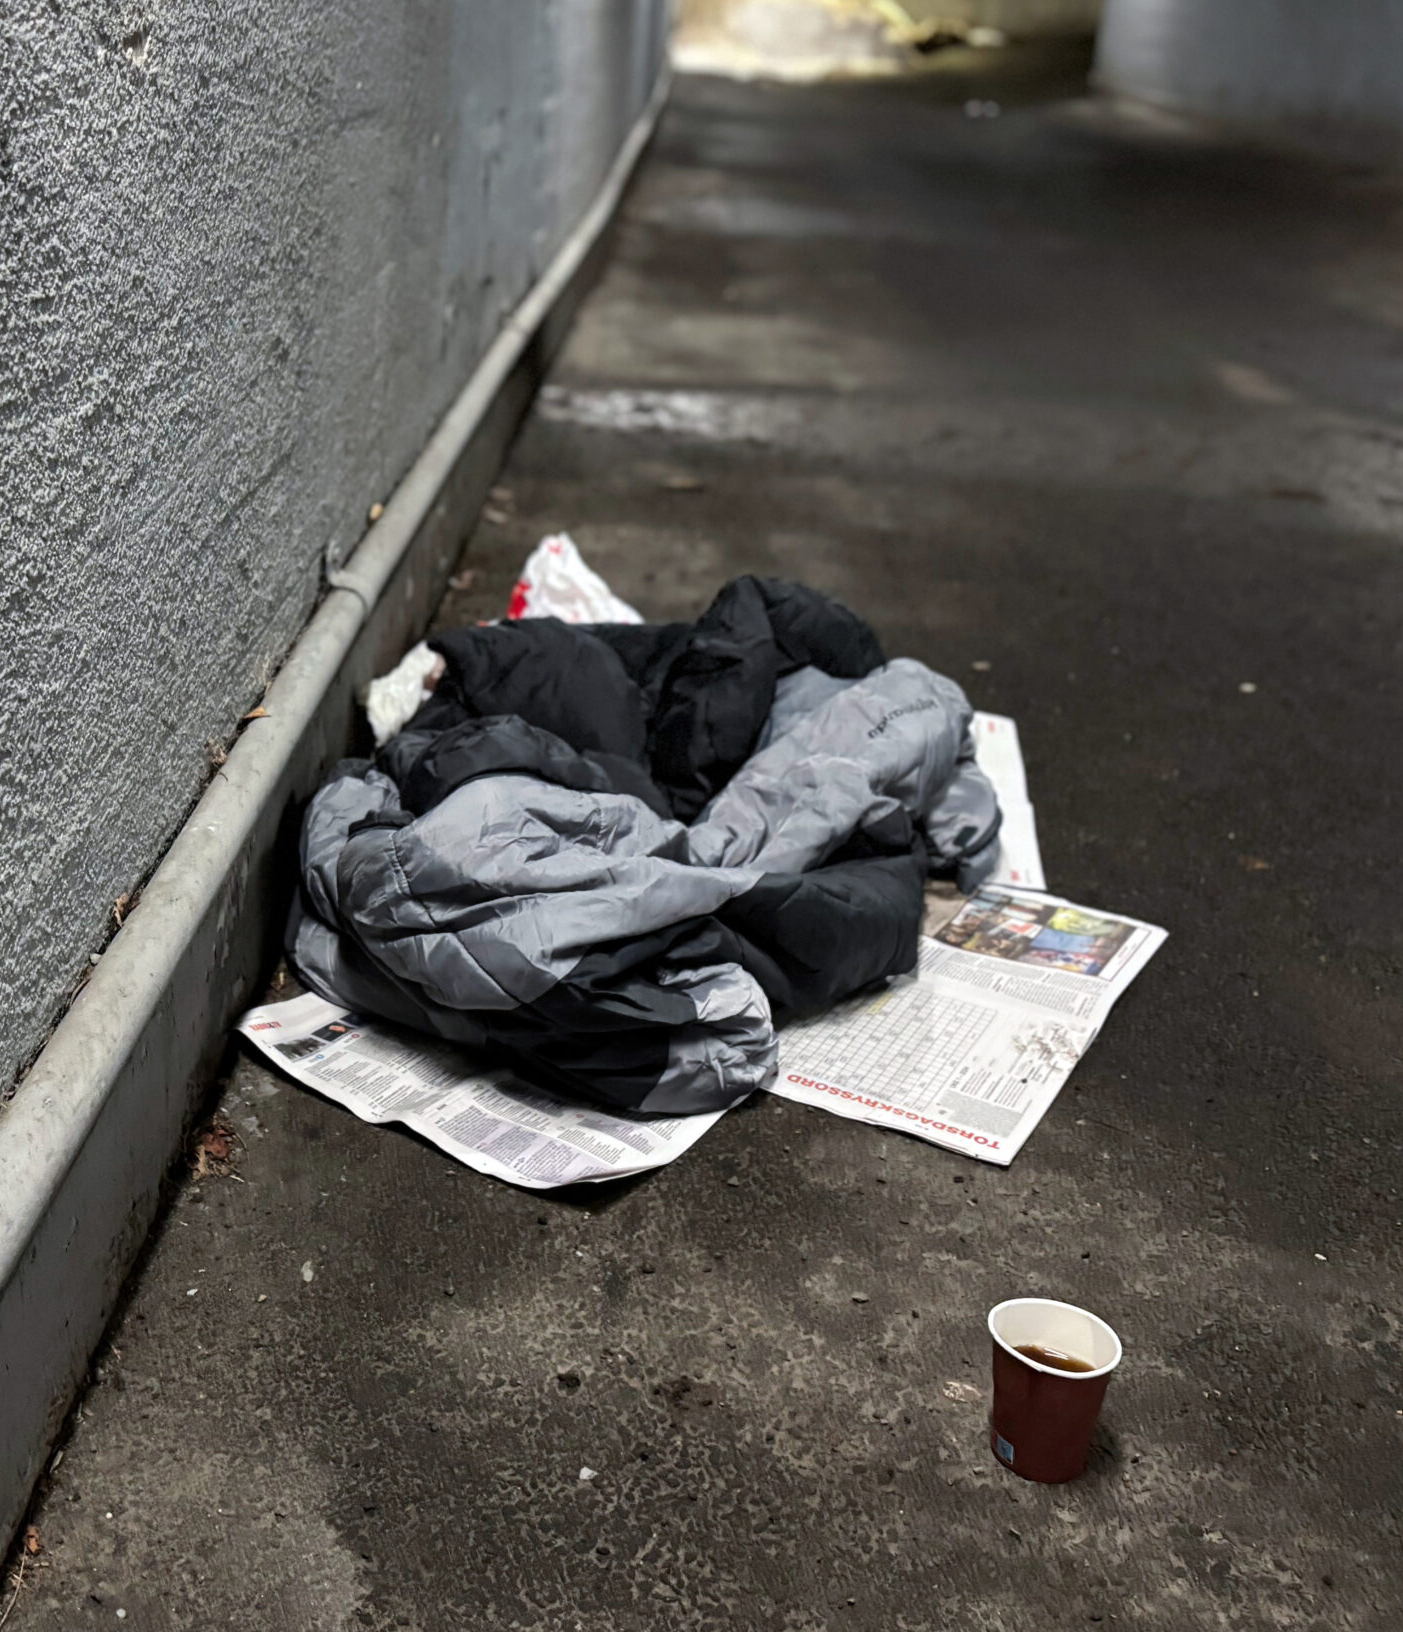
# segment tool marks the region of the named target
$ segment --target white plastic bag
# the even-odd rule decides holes
[[[567,533],[545,537],[528,558],[513,589],[507,614],[510,619],[551,616],[568,623],[642,623],[640,613],[614,595],[604,580],[586,565],[576,545]]]
[[[371,681],[366,689],[365,708],[377,748],[381,747],[406,724],[433,689],[426,683],[443,665],[443,659],[423,642],[418,642],[392,671]]]

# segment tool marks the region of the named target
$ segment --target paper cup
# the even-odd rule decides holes
[[[1058,1483],[1074,1479],[1083,1471],[1107,1384],[1123,1353],[1115,1331],[1099,1317],[1073,1305],[1044,1299],[1022,1298],[999,1303],[989,1314],[988,1324],[993,1343],[994,1399],[990,1422],[990,1444],[997,1459],[1020,1476],[1038,1482]],[[1074,1372],[1047,1365],[1017,1352],[1020,1345],[1047,1347],[1090,1363],[1092,1370]]]

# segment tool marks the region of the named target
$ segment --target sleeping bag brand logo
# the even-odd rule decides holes
[[[890,711],[875,725],[867,733],[869,740],[882,736],[893,721],[908,715],[929,711],[939,706],[935,698],[928,698]]]

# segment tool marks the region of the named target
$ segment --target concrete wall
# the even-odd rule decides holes
[[[1132,0],[1108,0],[1096,59],[1098,82],[1107,89],[1190,112],[1371,146],[1403,148],[1403,4],[1398,0]]]
[[[366,512],[402,475],[498,328],[586,206],[651,87],[664,50],[666,0],[256,0],[219,8],[203,0],[6,0],[0,22],[0,894],[0,1091],[40,1044],[108,929],[113,901],[148,873],[209,774],[210,750],[255,702],[318,598],[326,563],[343,559],[364,531]]]

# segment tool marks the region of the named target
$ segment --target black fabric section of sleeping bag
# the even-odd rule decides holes
[[[753,577],[734,581],[733,585],[754,584],[763,598],[773,635],[782,656],[781,674],[811,665],[836,678],[860,679],[886,661],[878,637],[863,620],[845,606],[808,586],[781,580]]]
[[[591,950],[563,981],[537,999],[514,1010],[483,1015],[488,1042],[531,1078],[573,1097],[584,1091],[596,1102],[620,1109],[635,1109],[645,1101],[664,1075],[674,1032],[697,1021],[695,1005],[685,990],[658,986],[656,977],[669,965],[682,969],[738,960],[736,940],[711,919],[697,919]]]
[[[392,740],[382,758],[382,768],[397,782],[405,808],[417,816],[431,809],[460,786],[485,775],[521,774],[582,792],[626,794],[639,798],[659,815],[668,816],[668,803],[639,762],[614,754],[577,752],[561,739],[514,716],[469,720],[436,735],[407,731]]]
[[[513,621],[450,632],[428,642],[445,660],[446,669],[435,691],[408,724],[411,731],[441,731],[469,719],[511,714],[556,736],[578,751],[598,751],[644,762],[647,734],[642,699],[617,654],[588,630],[549,618]]]
[[[765,874],[751,890],[724,906],[718,914],[721,923],[740,937],[742,966],[756,978],[770,1001],[777,1021],[817,1013],[875,981],[911,971],[916,965],[923,910],[924,846],[917,840],[906,854],[845,860],[804,874]]]
[[[678,818],[689,823],[749,756],[772,705],[781,663],[762,595],[753,580],[740,580],[713,602],[669,667],[649,730],[648,747],[655,779],[668,795]]]
[[[578,752],[615,755],[644,765],[678,819],[690,822],[751,754],[772,705],[776,678],[808,664],[841,678],[860,678],[884,661],[879,642],[861,619],[840,604],[804,586],[750,576],[727,583],[696,624],[570,626],[551,618],[520,620],[450,632],[428,643],[445,659],[445,674],[406,728],[410,733],[442,732],[469,720],[510,714],[553,734]]]
[[[620,659],[628,676],[638,688],[644,707],[645,720],[650,723],[656,713],[660,696],[672,664],[684,649],[696,626],[688,622],[673,622],[665,624],[612,624],[587,626],[593,636],[609,646]]]
[[[807,586],[748,574],[727,583],[716,595],[709,610],[724,620],[735,603],[749,601],[758,592],[780,655],[780,673],[812,665],[837,678],[859,679],[886,662],[878,637],[861,618],[839,602]],[[592,633],[612,647],[619,655],[629,675],[646,696],[657,691],[669,667],[697,628],[696,624],[677,622],[662,624],[614,624],[589,626]]]
[[[880,643],[861,619],[840,604],[804,586],[747,576],[728,583],[693,627],[681,639],[671,627],[651,647],[636,637],[618,638],[619,625],[600,628],[598,634],[630,659],[629,671],[650,706],[648,749],[654,779],[666,792],[679,819],[690,822],[751,754],[773,704],[775,682],[782,674],[811,665],[840,678],[860,678],[884,662]],[[657,670],[663,662],[668,667],[660,680]]]

